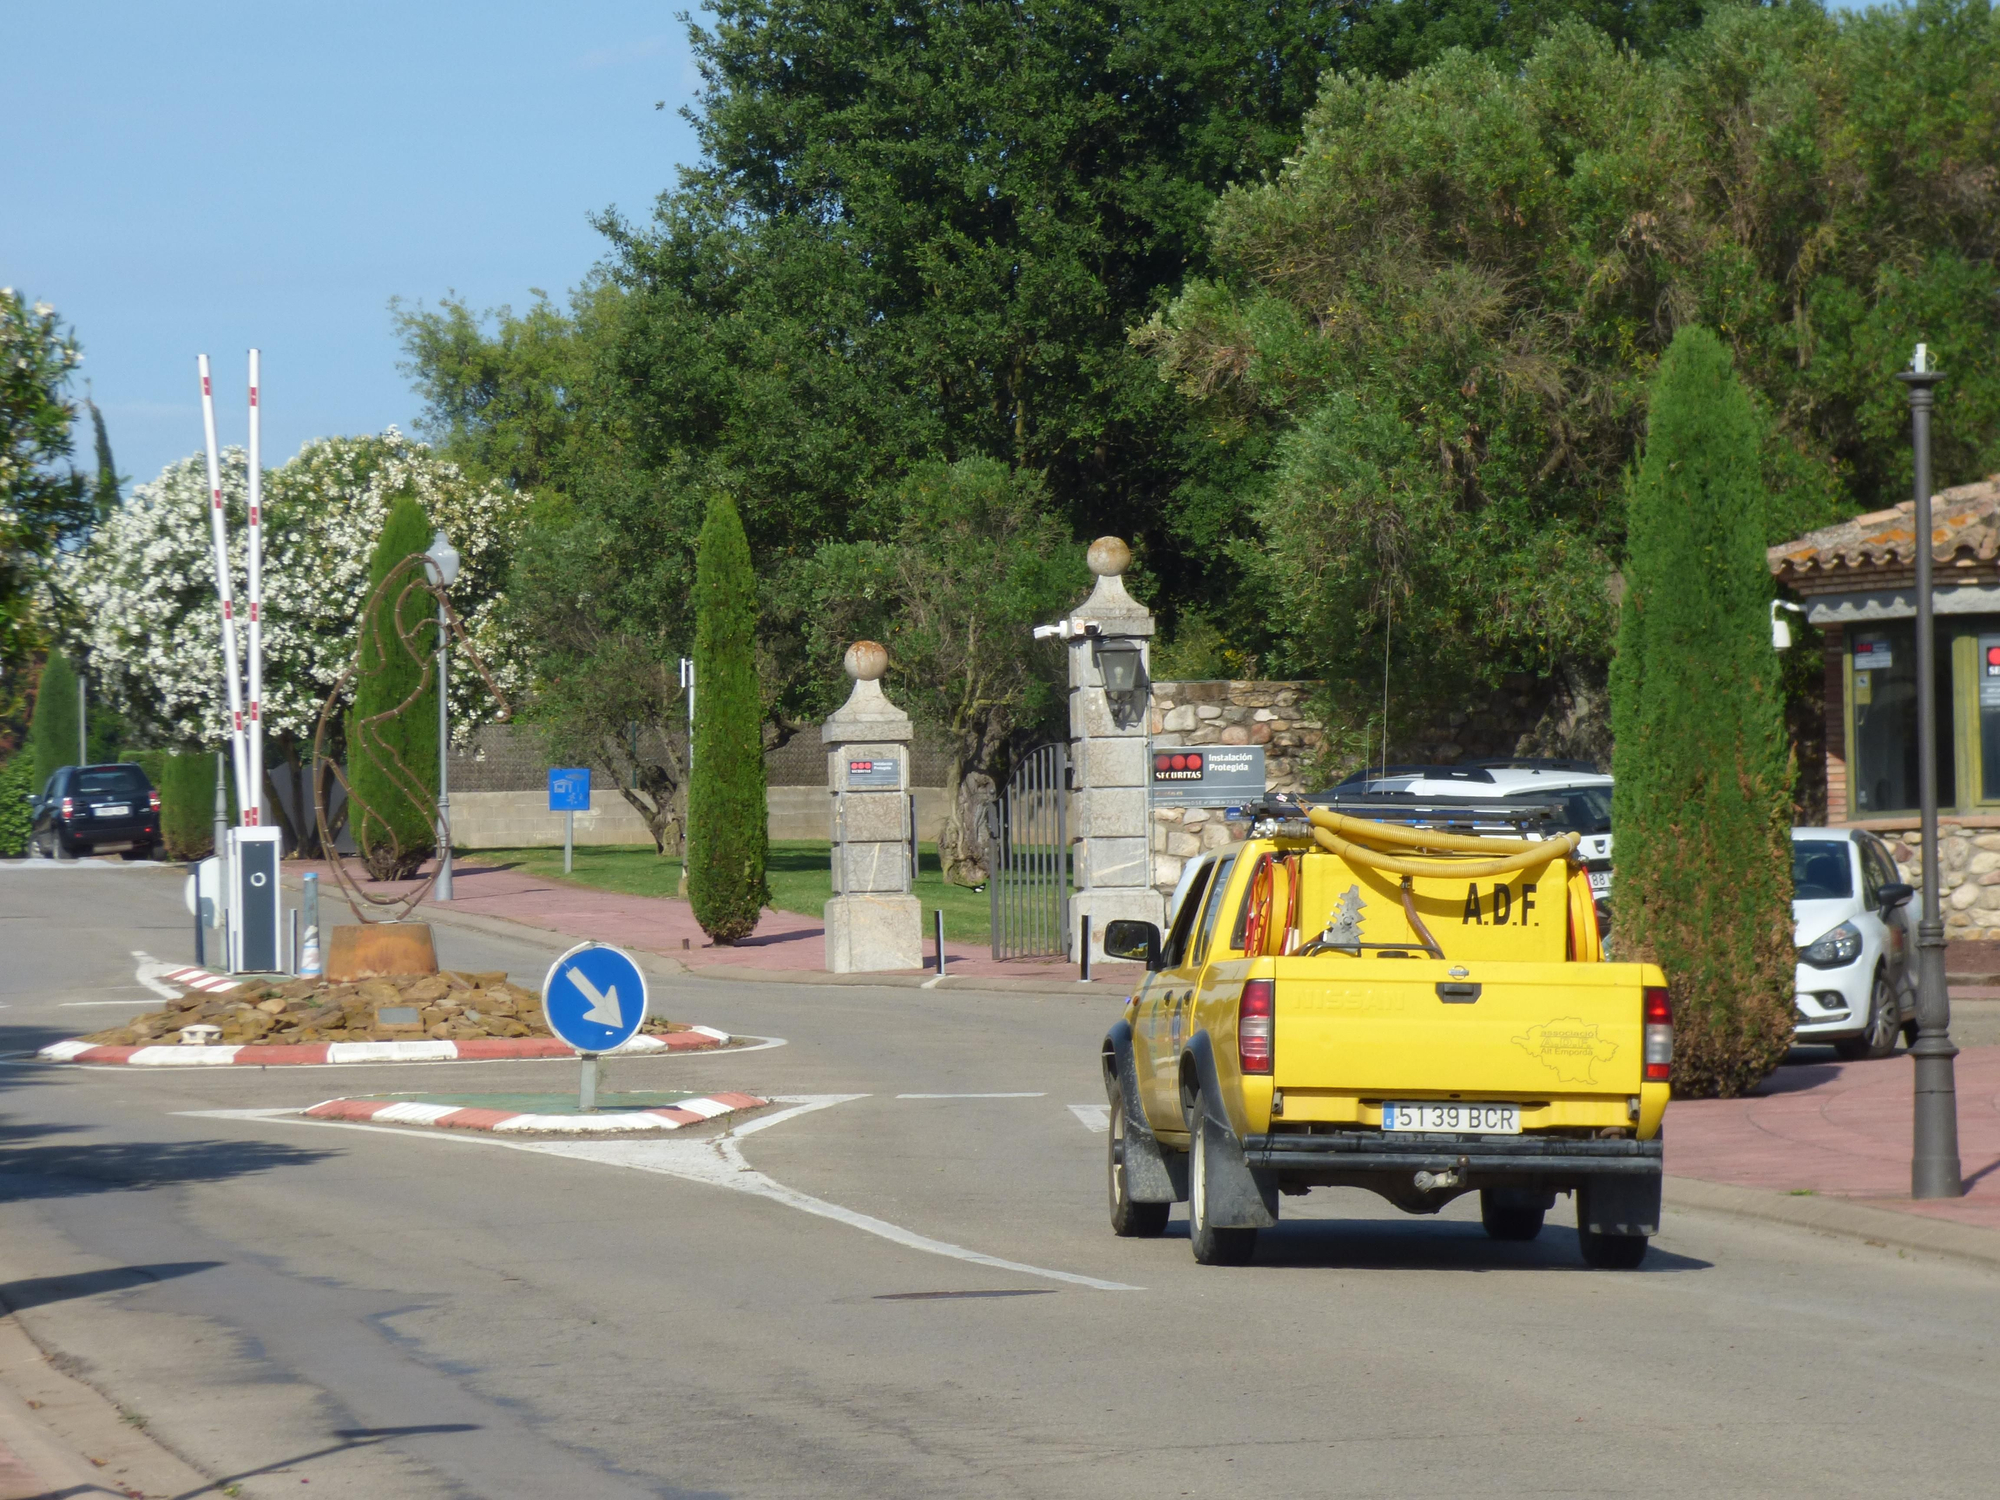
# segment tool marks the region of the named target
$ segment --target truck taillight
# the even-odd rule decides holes
[[[1668,989],[1648,987],[1643,991],[1643,1079],[1648,1082],[1666,1082],[1670,1080],[1673,1046],[1672,1013]]]
[[[1273,1072],[1274,1049],[1274,981],[1267,979],[1253,979],[1245,983],[1239,1002],[1237,1031],[1240,1069],[1245,1075],[1269,1075]]]

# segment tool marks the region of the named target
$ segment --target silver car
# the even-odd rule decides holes
[[[1915,1010],[1913,921],[1908,910],[1914,888],[1902,881],[1885,845],[1872,834],[1855,829],[1796,828],[1792,831],[1796,962],[1795,989],[1796,1041],[1831,1044],[1842,1059],[1883,1058],[1893,1054],[1899,1033],[1912,1024]]]

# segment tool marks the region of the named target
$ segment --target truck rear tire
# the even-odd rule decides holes
[[[1136,1202],[1130,1199],[1124,1166],[1127,1123],[1121,1101],[1115,1093],[1111,1104],[1108,1137],[1108,1176],[1110,1219],[1114,1233],[1121,1237],[1158,1237],[1165,1231],[1172,1205],[1162,1202]]]
[[[1497,1241],[1524,1242],[1536,1240],[1544,1225],[1545,1211],[1538,1197],[1504,1189],[1481,1189],[1480,1197],[1482,1223],[1488,1236]]]
[[[1583,1259],[1591,1268],[1601,1270],[1632,1270],[1637,1268],[1645,1258],[1649,1242],[1647,1236],[1595,1233],[1579,1225],[1578,1231],[1579,1247]]]
[[[1206,1202],[1208,1178],[1202,1102],[1198,1095],[1191,1113],[1191,1140],[1189,1190],[1189,1238],[1195,1260],[1202,1265],[1243,1266],[1253,1258],[1258,1235],[1258,1229],[1241,1227],[1223,1228],[1210,1225]]]

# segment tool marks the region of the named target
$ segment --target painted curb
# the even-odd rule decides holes
[[[525,1060],[577,1057],[575,1050],[553,1037],[447,1041],[404,1041],[277,1044],[108,1046],[71,1038],[45,1047],[36,1054],[41,1060],[60,1063],[162,1067],[376,1064],[380,1063]],[[606,1057],[710,1050],[733,1040],[728,1033],[704,1026],[660,1036],[638,1035]]]
[[[598,1115],[545,1115],[471,1107],[363,1099],[333,1099],[302,1111],[307,1119],[511,1133],[598,1134],[677,1129],[731,1113],[764,1106],[769,1100],[739,1092],[723,1092],[682,1101],[678,1105]]]
[[[1711,1212],[1791,1226],[1912,1251],[1942,1255],[2000,1269],[2000,1233],[1980,1227],[1816,1193],[1796,1196],[1771,1190],[1669,1176],[1664,1181],[1664,1201],[1672,1207]]]

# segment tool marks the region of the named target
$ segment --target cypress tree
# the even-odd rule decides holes
[[[39,795],[50,777],[61,767],[78,764],[80,723],[77,678],[69,663],[59,652],[50,651],[40,677],[27,743],[31,755],[35,792]]]
[[[97,518],[102,523],[117,509],[120,499],[120,481],[116,473],[106,425],[100,410],[91,399],[88,403],[93,425],[95,445],[96,474],[93,484],[93,494]]]
[[[401,604],[402,629],[410,634],[408,647],[399,636],[393,614],[408,582],[422,580],[420,571],[408,571],[379,599],[374,592],[405,558],[425,552],[432,531],[421,504],[406,495],[392,505],[370,564],[370,598],[359,625],[359,671],[349,723],[347,776],[354,798],[348,818],[357,849],[370,874],[377,880],[409,878],[435,851],[437,754],[437,708],[435,674],[418,694],[428,656],[436,647],[435,606],[431,595],[419,588]],[[372,725],[365,721],[385,712],[392,716]]]
[[[1794,965],[1790,837],[1792,762],[1784,727],[1779,658],[1769,645],[1768,607],[1773,590],[1765,559],[1759,420],[1719,338],[1703,327],[1679,331],[1654,378],[1643,457],[1628,487],[1628,562],[1610,701],[1616,747],[1614,937],[1619,959],[1657,962],[1667,975],[1675,1009],[1674,1087],[1679,1094],[1738,1096],[1776,1067],[1790,1043]]]
[[[169,858],[179,861],[203,859],[214,852],[214,796],[217,759],[213,751],[164,754],[157,759],[157,771],[147,767],[161,798],[161,836]],[[237,810],[232,777],[225,775],[229,822],[234,826]]]
[[[735,504],[723,495],[711,500],[698,542],[694,598],[697,707],[689,795],[688,891],[696,920],[713,941],[726,945],[750,934],[770,897],[766,881],[768,834],[761,698],[755,664],[756,588],[747,541]]]

